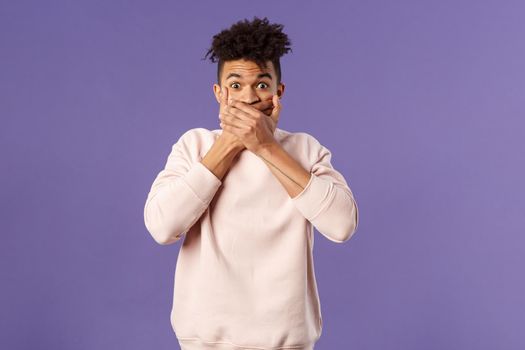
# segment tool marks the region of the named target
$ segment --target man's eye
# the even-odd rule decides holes
[[[265,86],[262,88],[268,88],[269,86],[269,85],[263,82],[260,82],[259,85],[262,84]],[[237,88],[233,86],[238,85],[240,84],[238,83],[232,83],[230,86],[230,87],[235,88]]]

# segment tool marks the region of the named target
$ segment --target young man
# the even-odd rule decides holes
[[[313,349],[322,332],[322,317],[313,264],[314,227],[329,240],[340,243],[347,241],[358,228],[358,208],[352,192],[344,178],[331,164],[331,152],[312,136],[303,132],[292,133],[276,127],[282,107],[280,102],[285,86],[282,82],[279,58],[288,51],[289,38],[281,31],[282,26],[254,17],[253,21],[240,21],[215,36],[210,50],[212,63],[218,58],[218,83],[213,86],[219,109],[220,129],[195,128],[185,132],[173,146],[164,169],[156,177],[147,198],[144,210],[145,226],[157,243],[167,245],[184,238],[176,263],[171,324],[182,349]]]

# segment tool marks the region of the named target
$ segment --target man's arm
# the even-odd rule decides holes
[[[329,150],[318,143],[315,149],[319,151],[319,157],[310,171],[303,168],[277,141],[266,146],[257,154],[267,165],[286,190],[299,211],[315,226],[317,230],[329,239],[338,243],[342,243],[348,240],[357,230],[358,222],[358,212],[357,203],[343,176],[331,166],[331,154]]]
[[[217,139],[205,156],[201,160],[202,164],[206,166],[218,179],[222,180],[225,175],[228,171],[237,155],[241,150],[243,149],[222,135],[226,133],[224,131]]]
[[[207,208],[222,183],[222,179],[231,165],[236,154],[240,151],[239,147],[234,145],[225,138],[219,136],[201,161],[192,162],[198,149],[196,130],[192,129],[184,134],[173,146],[165,167],[157,176],[152,185],[145,204],[144,211],[145,226],[158,244],[168,245],[176,242],[189,230],[202,215]]]
[[[262,149],[258,155],[266,164],[288,193],[290,197],[294,197],[301,193],[308,183],[312,174],[305,169],[277,142],[268,145]]]

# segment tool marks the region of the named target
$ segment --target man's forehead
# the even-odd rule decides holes
[[[248,78],[252,77],[254,78],[267,77],[271,79],[274,75],[273,66],[271,61],[267,62],[267,69],[261,68],[254,62],[249,61],[231,62],[227,61],[223,66],[225,79],[233,77],[240,78]]]

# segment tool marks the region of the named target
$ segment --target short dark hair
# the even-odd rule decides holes
[[[277,84],[281,83],[281,76],[280,57],[292,50],[290,46],[291,42],[287,35],[281,31],[285,25],[279,24],[270,24],[266,16],[262,20],[255,15],[251,22],[246,19],[234,23],[229,29],[225,29],[213,36],[211,47],[209,49],[203,59],[210,55],[210,60],[214,63],[218,61],[217,72],[217,81],[219,85],[223,67],[225,61],[231,60],[244,59],[254,61],[261,69],[267,68],[266,61],[270,60],[273,64],[277,77]]]

